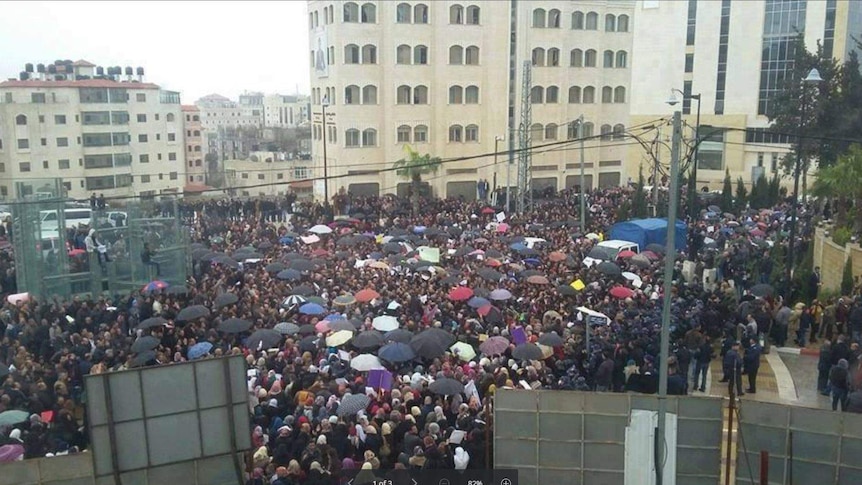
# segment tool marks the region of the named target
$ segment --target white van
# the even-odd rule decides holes
[[[621,251],[629,250],[639,254],[639,245],[633,242],[621,240],[609,240],[600,242],[590,251],[588,255],[583,261],[584,265],[589,268],[603,261],[615,261]]]
[[[69,208],[64,210],[65,228],[76,228],[82,225],[91,226],[92,210],[88,208]],[[45,210],[40,212],[40,221],[42,238],[45,239],[57,236],[59,227],[58,212],[55,210]]]

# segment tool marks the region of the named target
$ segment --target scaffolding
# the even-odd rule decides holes
[[[176,198],[161,203],[135,202],[116,208],[92,209],[88,203],[74,203],[63,197],[62,181],[39,183],[40,191],[29,191],[19,186],[17,194],[28,194],[12,203],[13,230],[12,237],[18,290],[43,298],[59,297],[66,299],[76,296],[122,295],[145,286],[149,281],[160,280],[174,286],[185,284],[188,271],[187,255],[188,237],[177,216]],[[85,237],[93,230],[99,248],[91,253],[86,251]],[[151,264],[146,264],[142,256],[145,245],[152,251]],[[52,186],[57,190],[42,190]]]
[[[532,159],[531,155],[532,97],[531,61],[524,61],[521,91],[521,117],[519,139],[518,185],[517,213],[522,214],[532,208]]]

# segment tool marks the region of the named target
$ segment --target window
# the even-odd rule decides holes
[[[427,143],[427,132],[428,130],[426,125],[417,125],[413,130],[413,141],[416,143]]]
[[[411,50],[410,46],[406,45],[399,45],[396,50],[396,64],[411,64]]]
[[[409,4],[401,3],[397,5],[396,12],[396,23],[411,23],[412,8]]]
[[[96,112],[83,112],[83,125],[109,125],[111,121],[110,112],[106,111],[100,111]]]
[[[356,129],[349,129],[345,131],[345,147],[360,147],[360,131]]]
[[[694,53],[690,53],[685,55],[685,73],[692,73],[693,71],[694,59]]]
[[[201,136],[201,132],[198,130],[194,130],[193,132],[193,136],[195,137],[199,137]]]
[[[396,100],[396,104],[410,104],[411,98],[411,87],[404,85],[402,85],[397,88],[396,93],[397,97]]]
[[[614,52],[610,50],[605,50],[603,56],[603,67],[606,68],[613,68],[614,66]]]
[[[25,139],[17,139],[17,148],[20,150],[24,150],[29,149],[29,139],[23,138]]]
[[[62,160],[58,160],[58,167],[63,170],[70,169],[70,160],[68,159],[60,159]]]
[[[697,0],[688,0],[687,26],[686,37],[686,46],[692,46],[695,44],[696,34],[696,26],[697,4]]]
[[[428,9],[427,5],[423,4],[418,4],[414,6],[414,12],[413,19],[414,23],[419,24],[428,24]]]
[[[460,5],[451,5],[449,15],[450,16],[449,20],[450,24],[464,24],[464,8]]]
[[[139,102],[146,102],[146,93],[136,93],[136,101]]]
[[[452,125],[449,129],[449,142],[461,142],[463,139],[463,129],[461,125]]]
[[[414,47],[414,56],[413,63],[419,65],[424,65],[428,64],[428,50],[427,46],[419,45]]]
[[[69,145],[68,138],[66,137],[59,137],[56,139],[56,143],[57,147],[68,147]]]
[[[626,88],[622,86],[619,86],[614,89],[614,103],[626,103]]]
[[[560,19],[561,15],[560,11],[556,9],[553,9],[548,12],[548,17],[547,28],[560,28]]]
[[[361,19],[362,23],[376,23],[376,6],[370,3],[366,3],[362,5],[361,12]]]
[[[715,131],[702,136],[702,141],[698,149],[698,169],[709,170],[723,170],[724,136],[724,131]]]
[[[148,142],[148,135],[146,134],[139,134],[138,137],[138,142],[140,143],[144,143]]]
[[[616,31],[616,17],[612,14],[606,14],[605,19],[605,31],[608,32],[612,32]]]
[[[585,122],[583,125],[583,136],[584,138],[588,138],[593,136],[594,128],[594,124],[590,122]]]
[[[372,85],[367,85],[363,87],[363,104],[377,104],[377,90],[376,86]]]
[[[149,163],[149,155],[147,154],[140,154],[139,157],[139,163]]]
[[[531,125],[529,135],[531,140],[535,142],[543,141],[544,129],[543,124],[537,123],[533,123],[535,124]]]
[[[168,133],[168,136],[167,141],[172,142],[172,141],[176,141],[176,134],[174,133]]]
[[[29,162],[23,162],[19,163],[19,171],[22,172],[30,172],[31,170],[31,166]]]
[[[136,117],[137,122],[142,123],[146,122],[147,120],[147,115],[145,114],[137,114]]]
[[[343,22],[359,23],[359,6],[355,3],[349,2],[344,4],[343,9]]]
[[[555,48],[550,48],[547,52],[547,65],[550,67],[558,67],[560,60],[560,53],[559,49]]]
[[[550,104],[559,102],[559,88],[556,86],[548,86],[546,90],[545,97],[545,102]]]
[[[595,88],[592,86],[588,86],[582,89],[582,104],[591,104],[595,102]]]
[[[584,30],[584,16],[583,12],[575,11],[572,15],[572,29],[577,30]]]
[[[21,114],[16,116],[16,125],[21,126],[27,125],[27,118],[25,115]]]
[[[362,47],[362,64],[377,64],[376,50],[376,46],[369,44],[367,44]]]
[[[459,65],[463,64],[463,48],[458,45],[452,45],[449,50],[449,65]]]
[[[151,179],[151,176],[149,175],[141,175],[141,183],[150,183]]]
[[[479,57],[479,47],[475,46],[470,46],[466,48],[465,63],[468,65],[479,65],[480,62]]]
[[[171,161],[176,161],[177,159],[177,154],[174,152],[170,152],[168,155],[168,160]]]
[[[355,85],[345,86],[344,100],[344,104],[349,105],[356,104],[360,104],[360,88]]]
[[[43,115],[38,115],[38,119],[39,123],[44,123],[45,121],[45,116]]]
[[[360,50],[358,46],[354,44],[347,44],[344,49],[344,64],[360,64]]]
[[[544,140],[557,140],[558,136],[558,125],[554,124],[555,123],[551,123],[545,126]]]
[[[477,125],[470,124],[465,127],[465,142],[479,142],[479,137],[478,133],[479,129]]]
[[[590,49],[585,52],[584,59],[584,67],[596,67],[597,59],[597,53],[594,49]]]
[[[449,104],[463,104],[463,87],[456,85],[449,88]]]
[[[617,32],[628,32],[629,28],[629,17],[624,14],[617,16]]]
[[[616,124],[613,128],[613,136],[614,140],[623,140],[625,137],[625,129],[624,125],[620,124]]]
[[[531,90],[531,103],[536,104],[542,104],[544,101],[544,88],[540,86],[534,86]]]
[[[542,48],[534,48],[532,51],[532,66],[536,67],[540,67],[545,66],[545,50]]]
[[[44,104],[46,102],[46,98],[45,93],[31,93],[31,102],[34,103]]]
[[[479,89],[476,85],[466,86],[464,99],[466,104],[479,104]]]
[[[546,28],[546,12],[543,8],[538,8],[533,10],[532,23],[532,28]]]
[[[169,122],[174,122],[175,120],[175,115],[172,113],[168,113],[166,116],[166,121]]]
[[[570,53],[570,67],[583,67],[583,57],[584,55],[582,49],[573,49]]]
[[[585,30],[597,30],[598,18],[598,14],[595,12],[590,12],[586,15]]]
[[[612,103],[613,101],[613,88],[612,88],[608,86],[604,86],[602,89],[602,100],[601,98],[602,103]]]
[[[258,180],[264,180],[265,178],[265,174],[261,173],[258,173],[257,176]]]
[[[365,129],[362,133],[362,146],[367,147],[373,147],[377,145],[377,131],[374,129]]]
[[[49,161],[45,160],[43,162],[43,169],[49,169]]]
[[[410,127],[406,125],[402,125],[397,128],[397,143],[409,143],[411,140],[411,135],[412,131]]]
[[[41,146],[47,146],[47,138],[40,138]]]
[[[605,124],[601,126],[600,131],[600,139],[603,141],[607,141],[611,140],[612,136],[612,129],[611,125],[607,124]]]
[[[568,93],[568,103],[573,104],[579,104],[581,101],[581,88],[578,86],[570,86]]]
[[[421,85],[415,87],[413,91],[413,104],[428,104],[428,89],[425,85]]]
[[[774,152],[771,154],[770,171],[774,173],[778,171],[778,160],[779,158],[778,153]]]
[[[466,19],[466,23],[470,25],[480,25],[480,8],[477,6],[469,6],[466,11],[467,13]]]
[[[616,54],[616,68],[626,68],[627,66],[627,52],[625,51],[618,51]]]
[[[54,123],[57,125],[65,125],[66,123],[66,116],[64,115],[55,115],[54,118]]]

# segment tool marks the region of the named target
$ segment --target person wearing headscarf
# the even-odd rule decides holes
[[[455,449],[454,460],[454,466],[456,470],[466,470],[468,466],[470,461],[470,457],[468,453],[460,446]]]

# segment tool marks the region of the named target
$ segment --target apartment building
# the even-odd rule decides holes
[[[236,196],[277,196],[286,194],[289,189],[301,196],[306,194],[310,195],[311,185],[310,181],[311,171],[307,161],[296,159],[290,159],[286,153],[272,152],[253,152],[248,158],[243,160],[229,159],[224,162],[226,187]]]
[[[27,64],[18,79],[0,82],[0,198],[17,198],[30,194],[33,181],[60,178],[69,197],[84,199],[94,192],[110,196],[175,194],[180,191],[186,178],[183,124],[179,93],[163,90],[156,84],[145,82],[143,68],[98,67],[90,62],[57,61],[53,64]]]
[[[183,128],[185,144],[187,180],[185,185],[204,185],[206,182],[206,176],[207,170],[203,148],[202,125],[200,113],[200,109],[194,105],[182,105],[183,124]]]
[[[309,122],[309,100],[308,96],[272,94],[264,97],[263,101],[264,115],[264,126],[274,128],[294,128]]]

